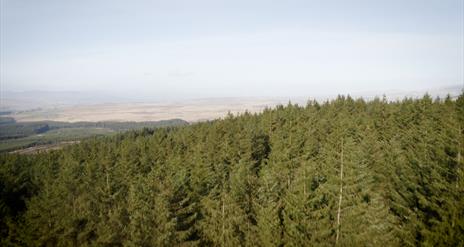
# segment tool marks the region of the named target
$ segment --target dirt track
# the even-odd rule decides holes
[[[30,147],[17,150],[11,152],[9,153],[24,154],[34,154],[42,152],[45,152],[53,150],[57,150],[70,145],[79,143],[81,141],[67,141],[65,142],[61,142],[53,144],[47,144]]]

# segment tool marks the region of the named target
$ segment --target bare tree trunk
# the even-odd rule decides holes
[[[456,185],[456,190],[459,195],[459,187],[461,172],[461,135],[462,131],[461,130],[461,126],[459,126],[458,131],[459,131],[458,138],[458,145],[457,164],[457,168],[456,170],[457,174]],[[456,214],[456,210],[453,210],[453,214],[452,227],[455,227]]]
[[[339,199],[337,216],[337,220],[336,237],[336,244],[337,246],[340,235],[340,218],[341,208],[343,189],[343,167],[344,163],[343,158],[344,153],[343,146],[343,140],[342,138],[341,145],[340,164],[340,184]]]
[[[306,178],[307,180],[306,175],[306,168],[307,167],[303,166],[304,170],[304,176],[303,185],[303,189],[305,200],[306,198]]]
[[[457,168],[456,170],[457,174],[456,185],[456,189],[459,189],[459,181],[461,174],[461,132],[462,134],[461,126],[459,126],[458,129],[458,146],[457,163]]]
[[[457,175],[456,188],[459,188],[459,182],[461,171],[461,152],[459,149],[457,157],[457,162],[458,166],[457,171],[458,174]],[[459,148],[460,150],[460,147]]]
[[[106,171],[106,188],[108,193],[110,193],[110,189],[109,178],[109,173],[107,169]]]
[[[288,173],[287,175],[287,189],[290,190],[290,183],[291,183],[290,179],[290,175]]]
[[[462,146],[461,141],[461,135],[462,129],[461,131],[461,126],[459,126],[459,131],[458,148],[458,183],[455,184],[459,184],[459,176],[461,172],[461,144]]]
[[[223,195],[222,206],[222,246],[225,246],[225,224],[224,220],[225,216],[225,208],[224,201],[224,197]]]

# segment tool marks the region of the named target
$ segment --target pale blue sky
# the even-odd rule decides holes
[[[463,84],[464,48],[464,0],[421,0],[309,1],[241,1],[125,1],[1,0],[1,90],[101,91],[105,90],[117,94],[139,94],[156,98],[231,96],[301,96],[401,89],[412,90]]]

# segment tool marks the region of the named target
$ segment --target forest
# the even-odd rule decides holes
[[[118,122],[114,121],[92,122],[75,122],[71,123],[69,122],[47,121],[25,122],[17,123],[14,118],[8,117],[0,117],[0,140],[21,138],[36,134],[44,133],[50,130],[66,128],[107,128],[114,131],[122,131],[146,128],[152,128],[186,124],[188,123],[180,119],[176,119],[157,121],[135,122]]]
[[[185,125],[189,123],[180,119],[175,119],[156,121],[134,122],[118,122],[114,121],[92,122],[69,122],[47,121],[18,122],[12,117],[0,117],[0,152],[4,152],[46,144],[59,143],[65,141],[77,141],[89,137],[99,135],[110,135],[130,130],[136,130],[146,128],[154,128],[172,126]]]
[[[463,172],[464,134],[464,93],[456,98],[433,98],[428,95],[415,99],[410,98],[394,101],[378,98],[369,101],[343,96],[324,102],[309,101],[303,106],[288,103],[256,114],[244,113],[215,120],[188,125],[131,131],[107,137],[94,137],[59,150],[30,155],[0,154],[0,245],[5,246],[464,246],[464,176]]]

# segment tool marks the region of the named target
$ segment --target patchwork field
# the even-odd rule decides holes
[[[211,99],[198,100],[182,102],[162,103],[125,103],[103,104],[90,105],[70,106],[55,108],[48,108],[16,112],[7,116],[13,118],[18,122],[41,121],[46,120],[68,122],[90,121],[88,122],[107,121],[156,121],[176,118],[185,120],[189,122],[195,122],[205,120],[209,120],[224,117],[228,112],[235,113],[233,114],[247,111],[252,112],[258,112],[267,107],[272,107],[280,103],[288,103],[283,100],[275,99],[223,99],[219,100]]]

